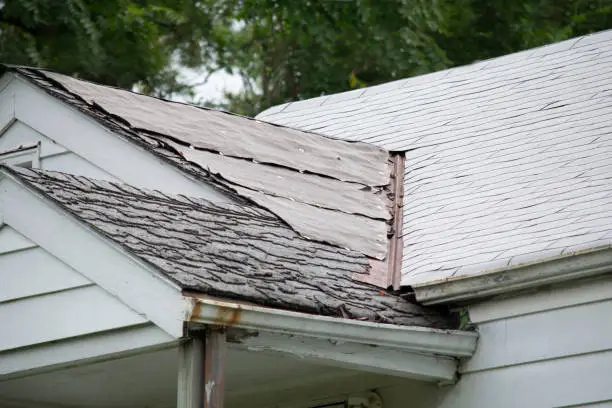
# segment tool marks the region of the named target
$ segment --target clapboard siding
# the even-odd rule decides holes
[[[9,226],[5,225],[0,228],[0,254],[2,254],[34,247],[37,246],[33,242],[29,240]]]
[[[508,408],[512,407],[531,408],[609,407],[612,399],[612,308],[612,276],[592,280],[579,281],[547,288],[543,290],[500,299],[495,299],[467,308],[480,334],[478,346],[474,355],[461,366],[461,380],[446,393],[442,403],[435,408]]]
[[[162,330],[152,324],[144,324],[121,329],[95,333],[91,335],[78,337],[0,353],[0,378],[11,375],[22,375],[23,372],[43,369],[47,367],[70,363],[77,361],[81,362],[119,353],[133,352],[137,350],[168,343],[172,343],[174,339]]]
[[[606,276],[598,278],[580,281],[567,285],[545,288],[530,293],[527,302],[525,296],[517,296],[505,299],[483,302],[469,307],[469,314],[471,322],[479,325],[486,322],[499,320],[552,310],[577,306],[583,304],[612,299],[612,278]]]
[[[35,247],[23,250],[0,255],[0,303],[21,298],[92,284],[92,282],[62,262],[39,247]]]
[[[41,158],[41,169],[76,174],[87,177],[111,181],[119,181],[119,180],[103,170],[71,152],[67,152],[62,154]]]
[[[0,304],[0,324],[2,331],[0,338],[0,351],[12,349],[108,330],[145,323],[146,319],[139,315],[102,289],[97,286],[89,286],[37,296]]]
[[[489,370],[462,376],[458,384],[448,390],[442,401],[436,408],[554,408],[580,406],[586,406],[612,400],[612,351],[608,351],[514,366],[501,369]],[[548,340],[552,343],[558,339],[552,335]],[[567,327],[568,333],[573,328]]]
[[[6,129],[0,135],[0,152],[7,151],[23,145],[31,145],[40,142],[41,146],[40,157],[45,157],[60,153],[67,152],[67,149],[48,138],[21,122],[16,120]]]
[[[598,351],[612,350],[612,299],[566,308],[553,310],[479,324],[480,340],[475,354],[465,365],[462,370],[464,373],[530,362],[563,357]]]

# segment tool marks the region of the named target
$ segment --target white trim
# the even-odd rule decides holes
[[[117,244],[101,235],[63,210],[57,205],[23,184],[9,173],[0,171],[4,177],[0,180],[0,194],[3,198],[2,209],[6,223],[19,232],[74,269],[78,271],[116,297],[135,311],[154,323],[173,337],[178,338],[183,335],[184,306],[180,287],[169,280]]]
[[[521,264],[513,267],[494,270],[486,273],[471,276],[424,283],[413,285],[417,300],[423,304],[428,305],[466,301],[496,295],[509,293],[572,280],[603,275],[612,271],[612,249],[609,245],[605,247],[572,253],[532,263]]]
[[[186,297],[192,304],[187,314],[189,322],[213,325],[220,325],[255,330],[260,330],[286,334],[365,344],[374,346],[395,348],[413,352],[428,353],[458,357],[467,357],[472,355],[476,346],[477,334],[472,332],[433,329],[413,326],[402,326],[328,317],[229,302],[219,301],[201,297]]]
[[[451,382],[455,381],[457,366],[457,359],[413,352],[382,346],[375,347],[369,344],[350,342],[333,341],[329,339],[267,332],[259,332],[257,336],[247,336],[238,343],[233,343],[231,348],[240,348],[250,352],[260,352],[287,355],[297,359],[314,363],[334,366],[385,375],[429,381],[438,381]]]
[[[15,96],[14,92],[9,94],[8,98],[5,97],[0,104],[0,135],[9,127],[10,127],[15,120]],[[7,87],[14,82],[12,75],[5,75],[0,78],[0,98]]]
[[[31,145],[23,146],[7,152],[0,152],[0,163],[9,165],[36,168],[36,169],[40,168],[40,142]],[[30,166],[23,166],[28,162]]]
[[[23,348],[0,354],[0,381],[23,377],[80,365],[89,364],[100,359],[112,359],[127,355],[139,353],[154,347],[168,347],[176,345],[176,341],[166,333],[154,325],[148,324],[121,329],[103,332],[85,336],[76,337],[57,342],[45,343],[32,347]]]
[[[535,291],[530,291],[526,293],[508,298],[491,300],[469,306],[470,323],[478,324],[553,310],[593,303],[612,299],[612,276],[604,276],[597,278],[576,282],[569,285],[548,287]]]
[[[4,91],[15,95],[15,118],[34,130],[73,152],[77,155],[125,183],[146,188],[159,190],[170,193],[182,194],[199,197],[218,202],[231,202],[232,199],[206,183],[195,179],[187,173],[168,163],[137,144],[111,131],[92,118],[79,111],[74,107],[46,93],[20,75],[9,73],[14,79]]]

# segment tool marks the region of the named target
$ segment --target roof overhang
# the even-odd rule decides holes
[[[477,333],[384,324],[313,315],[239,303],[215,300],[192,294],[185,297],[191,303],[185,320],[192,331],[203,325],[226,327],[228,334],[228,340],[236,347],[256,352],[281,353],[326,364],[337,365],[360,370],[430,381],[451,382],[455,380],[458,358],[471,356],[476,348]]]
[[[507,268],[502,268],[471,276],[454,277],[441,280],[412,285],[418,301],[425,305],[433,305],[449,303],[460,303],[501,294],[506,294],[579,279],[593,277],[612,272],[612,246],[605,246],[597,248],[575,252],[535,262],[520,264]]]

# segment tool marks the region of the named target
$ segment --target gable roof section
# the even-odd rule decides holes
[[[344,139],[372,143],[390,150],[406,152],[405,168],[402,285],[414,285],[464,276],[570,254],[578,250],[605,247],[612,243],[612,88],[612,30],[461,67],[353,91],[273,107],[257,115],[260,119]]]
[[[65,174],[2,166],[1,168],[57,204],[74,216],[149,264],[183,288],[217,297],[247,301],[260,305],[311,313],[398,324],[445,328],[452,326],[452,321],[439,313],[408,302],[354,278],[369,272],[368,259],[360,253],[302,238],[273,214],[261,208],[225,203],[214,203],[201,199],[182,196],[168,196],[156,191],[143,190],[128,185],[111,183]]]
[[[94,118],[117,133],[134,141],[199,179],[215,185],[240,202],[254,202],[279,216],[301,235],[314,241],[325,242],[358,251],[372,258],[374,267],[362,279],[385,288],[390,285],[388,256],[389,237],[393,236],[391,172],[394,159],[384,150],[368,144],[348,142],[277,126],[222,112],[153,98],[118,89],[102,86],[51,72],[23,67],[8,67],[49,93]]]

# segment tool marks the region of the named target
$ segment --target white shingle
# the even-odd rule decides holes
[[[290,113],[286,109],[263,112],[267,120],[291,126],[300,126],[343,139],[366,141],[391,150],[406,151],[404,222],[403,284],[421,283],[452,276],[471,274],[609,244],[612,239],[612,61],[612,30],[462,67],[367,88],[356,98],[358,92],[329,96],[336,103],[316,106],[302,102],[293,103]]]

